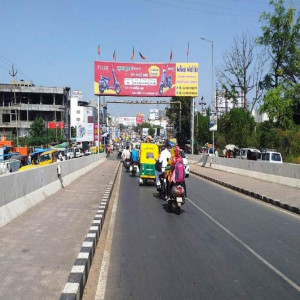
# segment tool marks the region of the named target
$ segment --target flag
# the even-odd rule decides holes
[[[113,60],[116,61],[116,52],[114,50],[113,56]]]
[[[97,49],[98,55],[100,55],[100,44],[98,44],[98,48]]]
[[[172,60],[172,51],[171,49],[170,58],[170,63]]]
[[[189,54],[189,41],[188,43],[187,52],[187,57]]]
[[[133,49],[131,56],[131,60],[135,59],[134,58],[134,46]]]
[[[139,52],[141,58],[144,60],[147,58]]]

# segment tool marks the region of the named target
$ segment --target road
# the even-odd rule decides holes
[[[114,223],[112,241],[105,290],[105,299],[271,299],[300,299],[300,217],[226,189],[192,175],[186,180],[189,200],[184,204],[180,217],[168,210],[165,201],[159,199],[154,186],[138,186],[138,177],[132,178],[123,168]]]

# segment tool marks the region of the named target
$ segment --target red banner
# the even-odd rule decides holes
[[[64,129],[64,122],[48,122],[48,129],[53,129],[57,128],[60,129]]]
[[[96,61],[94,67],[94,95],[103,95],[147,97],[161,97],[184,96],[189,96],[196,97],[198,94],[198,63],[132,63],[104,62]]]

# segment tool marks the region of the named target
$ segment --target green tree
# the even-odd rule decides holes
[[[293,109],[294,101],[293,97],[294,95],[293,91],[293,87],[287,88],[283,83],[274,88],[270,89],[266,94],[262,105],[260,108],[260,112],[267,112],[270,122],[270,123],[274,123],[279,127],[283,129],[287,129],[293,127],[294,124],[293,119]]]
[[[195,138],[198,142],[200,146],[203,145],[208,142],[211,143],[212,141],[212,134],[209,130],[209,109],[206,110],[206,114],[205,116],[198,113],[196,116],[194,124],[195,124]]]
[[[255,132],[255,128],[256,124],[254,119],[250,112],[245,110],[241,108],[233,108],[228,114],[224,114],[219,120],[218,131],[218,139],[226,142],[226,144],[234,144],[240,147],[256,146]]]
[[[257,38],[258,44],[265,47],[268,52],[270,59],[270,71],[266,76],[264,81],[266,88],[278,87],[284,79],[290,80],[294,83],[299,83],[300,71],[300,51],[299,47],[300,43],[300,14],[295,18],[296,11],[294,7],[285,8],[283,0],[270,0],[270,4],[274,10],[272,13],[263,12],[259,20],[263,23],[262,28],[262,35]]]
[[[76,138],[76,127],[72,126],[71,129],[71,138]]]
[[[41,145],[45,143],[45,133],[44,135],[45,126],[44,122],[42,118],[36,118],[30,126],[28,142],[28,145],[32,145],[34,146]]]
[[[175,102],[181,101],[181,131],[182,135],[186,137],[186,139],[190,139],[190,118],[191,114],[190,113],[191,97],[172,97],[171,102]],[[171,124],[175,127],[177,132],[179,132],[179,104],[175,103],[174,104],[170,103],[170,107],[166,108],[166,115],[170,120]]]

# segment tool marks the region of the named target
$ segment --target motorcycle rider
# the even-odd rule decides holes
[[[131,156],[129,149],[129,146],[126,146],[125,150],[124,148],[122,155],[124,165],[125,163],[125,162],[127,159],[130,160],[130,156]]]
[[[160,179],[160,175],[164,174],[166,168],[171,157],[171,154],[169,150],[168,149],[168,142],[166,142],[166,144],[162,146],[162,150],[163,149],[158,160],[161,164],[161,171],[159,171],[155,170],[156,180],[157,189],[160,189],[161,187]]]
[[[180,161],[183,165],[183,160],[181,156],[180,149],[179,145],[178,147],[177,145],[175,148],[175,154],[173,158],[172,157],[171,166],[171,173],[170,177],[169,192],[168,194],[170,195],[170,191],[171,191],[173,185],[176,184],[175,173],[175,168],[176,164]],[[183,189],[184,187],[185,196],[186,198],[186,188],[185,179],[182,183]]]
[[[138,151],[137,150],[135,146],[133,146],[133,148],[131,152],[130,161],[131,159],[131,163],[132,165],[134,161],[135,162],[138,163],[139,159]]]

